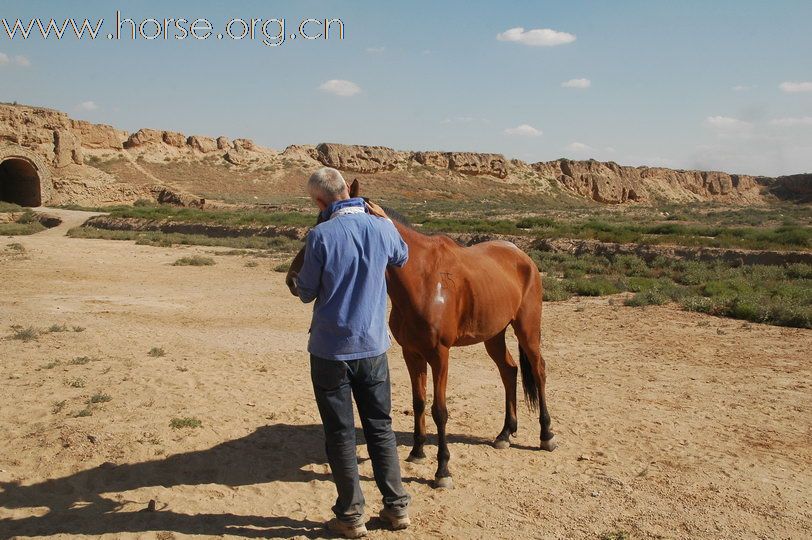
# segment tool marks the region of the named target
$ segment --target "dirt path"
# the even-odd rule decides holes
[[[85,217],[67,212],[62,226],[30,237],[0,238],[0,412],[0,537],[46,535],[169,538],[191,534],[319,538],[334,495],[326,463],[305,353],[310,308],[290,298],[281,275],[269,270],[278,262],[261,259],[258,267],[246,267],[247,258],[216,255],[213,267],[171,267],[183,254],[221,252],[211,248],[158,248],[126,242],[74,239],[61,234]],[[550,454],[537,451],[538,423],[522,406],[515,446],[502,452],[489,445],[503,423],[503,393],[496,369],[481,346],[453,350],[449,390],[453,491],[435,491],[428,485],[436,463],[402,465],[414,502],[414,527],[412,536],[382,531],[373,519],[371,538],[593,538],[625,530],[634,538],[812,538],[812,366],[812,331],[756,325],[684,312],[669,307],[627,308],[610,298],[580,299],[545,305],[543,350],[549,367],[549,402],[561,448]],[[408,454],[412,421],[408,379],[399,346],[390,351],[395,419],[402,457]],[[380,508],[364,446],[359,449],[369,515]],[[47,332],[30,341],[10,339],[12,325],[46,327],[65,324],[67,331]],[[202,427],[172,429],[171,420],[200,419]],[[23,245],[25,253],[5,248],[12,241]],[[154,499],[158,512],[140,512]],[[151,348],[163,348],[166,356],[149,356]],[[94,394],[99,404],[85,405]]]
[[[40,244],[44,242],[44,247],[48,249],[53,249],[52,238],[65,236],[70,229],[81,225],[91,217],[101,215],[106,215],[106,213],[100,212],[79,211],[48,207],[39,207],[36,211],[55,216],[63,221],[57,226],[25,238],[30,242],[34,244]]]

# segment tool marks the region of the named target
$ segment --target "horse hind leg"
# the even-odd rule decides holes
[[[538,315],[517,318],[513,323],[514,330],[519,343],[520,353],[520,364],[525,395],[532,410],[537,405],[539,410],[540,436],[540,448],[547,451],[553,451],[557,446],[554,434],[551,430],[551,418],[548,410],[545,390],[546,384],[546,366],[540,350],[540,304]]]
[[[510,447],[510,437],[517,432],[517,413],[516,409],[517,397],[516,398],[518,366],[507,349],[505,341],[505,330],[485,342],[485,349],[497,365],[505,390],[505,417],[503,429],[497,436],[494,442],[494,448],[503,449]]]

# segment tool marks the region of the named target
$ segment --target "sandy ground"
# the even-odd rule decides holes
[[[33,236],[0,239],[0,536],[85,536],[168,538],[188,535],[321,538],[334,496],[309,378],[305,339],[311,309],[290,297],[271,260],[249,268],[243,256],[217,256],[213,267],[171,267],[181,255],[219,251],[211,248],[157,248],[126,242],[71,239],[61,235],[84,214],[61,212],[71,218],[65,225]],[[538,421],[522,406],[514,447],[499,451],[489,445],[503,423],[503,392],[497,371],[481,345],[453,350],[449,390],[453,490],[437,491],[429,486],[436,464],[433,458],[421,466],[403,462],[403,473],[413,498],[413,528],[403,535],[383,530],[376,518],[369,522],[371,538],[595,538],[624,531],[634,538],[812,538],[812,331],[757,325],[683,312],[673,307],[623,308],[616,298],[580,299],[545,305],[543,350],[549,369],[548,399],[560,447],[553,454],[537,451]],[[409,451],[412,423],[409,384],[400,348],[390,350],[395,423],[403,459]],[[359,446],[368,514],[375,516],[380,508],[365,447]],[[69,331],[46,333],[29,342],[10,339],[12,325],[44,327],[66,324]],[[75,416],[97,392],[110,395],[111,401],[91,405],[90,416]],[[172,418],[199,418],[203,427],[172,429]],[[26,251],[19,255],[5,247],[19,241]],[[153,346],[165,349],[165,357],[148,356]],[[155,499],[157,512],[142,512]]]

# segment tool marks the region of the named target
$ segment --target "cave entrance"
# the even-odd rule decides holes
[[[26,159],[14,157],[3,160],[0,164],[0,200],[28,207],[37,207],[42,205],[41,183],[39,175],[34,164]]]

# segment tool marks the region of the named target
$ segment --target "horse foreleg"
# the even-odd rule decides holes
[[[425,459],[424,445],[426,441],[425,406],[426,398],[427,370],[427,362],[423,357],[416,353],[404,350],[404,355],[410,377],[411,383],[413,402],[414,424],[414,432],[413,447],[406,461],[416,463],[422,463]]]
[[[510,444],[510,436],[515,435],[517,428],[517,395],[516,397],[518,367],[507,349],[505,341],[505,331],[484,342],[486,350],[498,367],[505,391],[505,417],[503,429],[496,438],[493,446],[498,449],[508,448]]]
[[[432,416],[437,427],[438,439],[438,466],[435,476],[435,488],[453,488],[453,483],[448,467],[448,463],[450,459],[450,453],[448,447],[446,433],[446,427],[448,416],[446,401],[446,390],[448,374],[448,362],[449,350],[445,347],[439,347],[429,360],[432,370],[434,395],[432,406]]]

